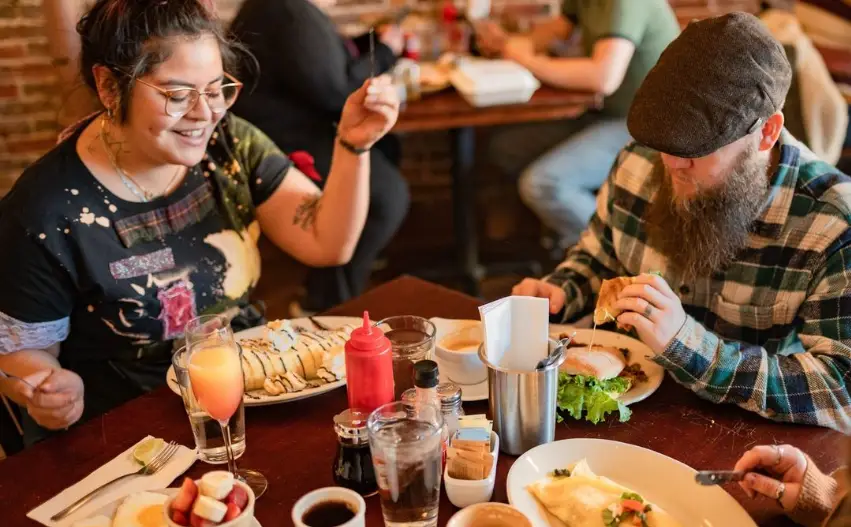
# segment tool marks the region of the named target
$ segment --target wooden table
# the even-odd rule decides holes
[[[454,89],[424,96],[421,100],[406,103],[401,113],[394,132],[416,132],[442,130],[450,130],[452,144],[453,216],[457,263],[453,273],[462,279],[466,292],[478,297],[479,282],[485,274],[485,269],[479,262],[479,254],[475,220],[475,189],[474,185],[475,127],[575,118],[591,109],[599,108],[602,104],[602,96],[598,94],[554,89],[549,87],[541,87],[528,102],[523,104],[476,108],[467,103]],[[541,274],[528,269],[525,273]]]
[[[741,453],[755,444],[790,443],[805,449],[824,471],[834,469],[841,464],[845,437],[839,433],[825,429],[777,424],[730,405],[715,405],[705,402],[667,378],[655,396],[634,406],[633,418],[627,423],[609,423],[597,426],[575,421],[557,426],[557,438],[598,437],[636,444],[672,457],[693,467],[730,468]],[[148,434],[192,445],[193,438],[181,400],[164,387],[94,420],[0,462],[0,496],[4,526],[35,525],[25,517],[25,513],[77,481]],[[288,404],[247,409],[247,450],[239,465],[259,470],[269,479],[269,491],[256,505],[256,517],[266,527],[289,525],[290,510],[299,497],[313,489],[333,485],[331,467],[337,444],[331,418],[346,406],[346,391],[340,388],[328,394]],[[359,315],[367,308],[374,319],[400,314],[415,314],[427,317],[474,318],[478,316],[476,299],[414,278],[401,278],[378,288],[332,311],[335,315]],[[761,526],[790,525],[771,500],[749,500],[734,486],[729,489]],[[514,458],[500,454],[494,501],[506,501],[505,481]],[[368,498],[367,526],[383,525],[378,497]],[[443,495],[440,507],[440,525],[444,525],[456,510]],[[197,478],[211,467],[199,461],[187,474]],[[485,412],[486,403],[466,403],[466,412]]]

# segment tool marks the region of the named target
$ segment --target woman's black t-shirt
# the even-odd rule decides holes
[[[191,169],[180,186],[171,194],[146,203],[124,201],[103,188],[85,166],[76,151],[79,130],[26,170],[9,194],[0,203],[0,247],[6,251],[0,262],[0,353],[44,348],[61,341],[60,363],[84,377],[86,416],[93,416],[164,382],[174,339],[181,338],[185,324],[194,317],[246,305],[260,274],[260,261],[256,243],[260,232],[254,211],[281,183],[291,165],[287,157],[256,127],[229,114],[213,134],[203,161]]]

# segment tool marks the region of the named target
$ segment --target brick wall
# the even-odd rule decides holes
[[[59,101],[57,94],[57,78],[51,65],[41,9],[41,0],[8,0],[0,4],[0,196],[5,192],[24,167],[36,159],[55,142]]]

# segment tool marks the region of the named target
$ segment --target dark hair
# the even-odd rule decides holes
[[[248,50],[229,36],[218,19],[202,0],[97,0],[93,6],[81,19],[77,25],[77,31],[81,38],[81,74],[86,84],[97,92],[93,66],[100,65],[109,68],[115,77],[118,99],[117,118],[121,123],[126,120],[131,92],[136,78],[146,75],[170,57],[172,38],[199,38],[208,34],[213,35],[219,43],[225,71],[235,74],[239,64],[250,64],[254,60],[241,62],[237,55],[242,54],[252,58]]]

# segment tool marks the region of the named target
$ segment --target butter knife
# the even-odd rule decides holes
[[[696,482],[701,485],[708,486],[724,484],[732,482],[742,481],[746,473],[741,471],[717,470],[713,471],[698,471],[695,477]]]

